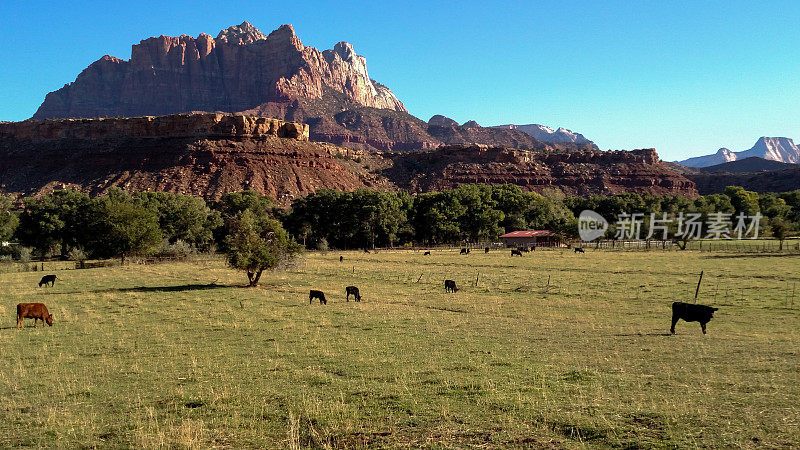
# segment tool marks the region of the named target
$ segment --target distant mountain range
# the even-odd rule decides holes
[[[682,161],[678,161],[678,164],[691,167],[705,167],[739,160],[751,157],[757,157],[769,160],[793,164],[800,162],[800,148],[794,143],[792,139],[783,137],[760,137],[753,147],[747,150],[738,152],[734,152],[726,148],[721,148],[714,154],[690,158]]]
[[[510,124],[491,127],[492,128],[509,129],[522,131],[543,142],[560,143],[592,144],[593,142],[585,138],[583,135],[561,127],[555,130],[549,127],[543,125],[535,124],[519,125]]]

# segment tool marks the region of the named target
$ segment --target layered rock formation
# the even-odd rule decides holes
[[[282,205],[288,205],[293,198],[324,188],[350,190],[358,188],[393,189],[391,184],[352,159],[357,156],[350,150],[326,144],[308,142],[308,126],[272,119],[221,114],[185,114],[160,117],[143,117],[124,119],[68,119],[0,124],[0,189],[30,195],[68,186],[98,195],[114,185],[133,191],[145,190],[177,192],[215,199],[228,192],[250,188],[272,196]]]
[[[327,89],[340,93],[353,104],[405,112],[404,106],[387,88],[369,79],[365,57],[357,55],[350,44],[341,41],[333,49],[321,52],[315,48],[304,46],[290,25],[284,25],[266,36],[248,22],[220,31],[216,39],[208,35],[171,37],[165,36],[149,38],[132,47],[131,58],[127,61],[106,55],[85,69],[74,82],[48,94],[33,119],[80,117],[160,115],[192,111],[245,111],[269,102],[286,103],[298,98],[320,99]]]
[[[0,124],[0,190],[32,195],[68,186],[98,195],[114,185],[133,191],[145,190],[178,192],[215,199],[227,192],[251,189],[273,196],[285,207],[295,198],[323,188],[350,190],[362,187],[384,190],[403,188],[416,192],[451,188],[465,183],[516,184],[527,190],[539,191],[556,187],[569,194],[641,192],[695,195],[694,184],[659,161],[654,150],[603,152],[591,150],[570,153],[539,142],[540,150],[530,150],[472,145],[450,146],[428,151],[398,152],[383,155],[308,141],[308,125],[260,117],[215,113],[199,113],[117,119],[67,119]]]
[[[284,25],[267,35],[245,22],[220,32],[215,39],[209,35],[149,38],[132,47],[130,60],[124,60],[106,55],[82,71],[74,82],[48,94],[33,119],[58,118],[124,117],[200,111],[221,111],[273,117],[310,124],[310,139],[359,149],[397,151],[434,148],[443,145],[472,143],[534,149],[539,145],[537,139],[519,130],[482,128],[472,120],[462,126],[443,116],[436,116],[428,123],[408,114],[404,106],[387,87],[370,78],[365,60],[348,42],[339,42],[331,49],[322,51],[303,45],[290,25]],[[562,142],[568,145],[577,144],[576,150],[590,142]]]
[[[654,149],[603,152],[599,151],[568,152],[556,151],[531,151],[496,147],[476,146],[449,146],[434,151],[393,155],[394,167],[383,172],[401,188],[417,192],[448,189],[464,184],[478,183],[495,184],[515,184],[529,191],[541,191],[556,188],[569,195],[610,194],[629,192],[697,196],[694,183],[669,168],[660,161]]]

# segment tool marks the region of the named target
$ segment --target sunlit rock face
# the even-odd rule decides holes
[[[82,71],[74,82],[48,94],[32,118],[104,117],[158,115],[195,111],[219,111],[234,112],[250,110],[268,102],[286,103],[296,99],[321,99],[331,92],[343,94],[344,101],[357,105],[406,112],[405,108],[389,89],[370,79],[365,58],[357,54],[350,43],[340,42],[331,50],[322,51],[303,45],[291,25],[283,25],[266,36],[248,22],[220,31],[216,39],[204,33],[195,38],[185,35],[177,37],[163,36],[148,38],[133,46],[130,61],[106,55]]]

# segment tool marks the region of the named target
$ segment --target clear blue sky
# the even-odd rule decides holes
[[[517,2],[457,1],[426,2],[340,1],[335,2],[197,1],[5,1],[0,1],[0,120],[24,120],[32,115],[47,93],[73,81],[82,69],[105,54],[129,59],[131,45],[151,36],[208,33],[215,37],[219,30],[246,20],[267,33],[284,23],[291,23],[304,44],[326,50],[341,40],[351,42],[358,53],[366,56],[371,77],[390,87],[413,114],[426,120],[433,114],[444,114],[460,122],[473,119],[482,125],[537,123],[581,132],[604,149],[657,148],[663,159],[672,160],[713,152],[724,146],[736,151],[748,149],[761,135],[800,138],[800,2],[705,1],[689,2],[632,1],[521,1]]]

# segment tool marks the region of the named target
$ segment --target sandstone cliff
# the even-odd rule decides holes
[[[125,60],[106,55],[82,71],[73,82],[48,94],[33,119],[60,118],[124,117],[169,114],[196,111],[220,111],[272,117],[310,124],[310,139],[361,149],[391,151],[426,149],[455,144],[479,144],[532,149],[541,148],[538,140],[517,129],[483,128],[473,121],[461,125],[449,119],[427,123],[409,114],[390,89],[370,78],[365,60],[348,42],[339,42],[331,49],[323,51],[303,45],[290,25],[284,25],[266,36],[248,22],[220,31],[216,39],[208,35],[171,37],[167,36],[152,37],[132,46],[131,59]],[[567,143],[562,148],[581,149],[586,145]]]
[[[328,144],[308,142],[308,126],[272,119],[221,114],[185,114],[159,117],[142,117],[123,119],[67,119],[0,124],[0,189],[29,195],[48,192],[58,188],[71,187],[98,195],[114,185],[133,191],[145,190],[177,192],[215,199],[227,192],[252,189],[275,197],[281,205],[288,205],[293,198],[324,188],[348,190],[364,187],[384,190],[394,188],[385,179],[365,169],[363,164],[355,162],[353,151]]]
[[[372,81],[367,71],[365,58],[356,54],[352,46],[342,41],[331,50],[320,51],[315,48],[304,46],[290,25],[284,25],[266,36],[248,23],[244,23],[221,31],[215,40],[209,35],[171,37],[167,36],[152,37],[132,46],[131,58],[127,61],[106,55],[85,69],[74,82],[48,94],[33,119],[54,118],[159,115],[193,111],[245,111],[268,102],[287,102],[297,98],[321,98],[325,88],[341,93],[352,104],[402,111],[405,107],[387,88]]]
[[[557,188],[569,195],[612,194],[627,192],[697,196],[697,191],[693,182],[661,163],[654,149],[603,152],[599,151],[568,152],[558,151],[534,151],[482,146],[448,146],[433,151],[391,155],[394,166],[383,173],[400,187],[415,192],[448,189],[470,183],[503,184],[507,183],[521,186],[524,190],[541,192],[547,189]]]

